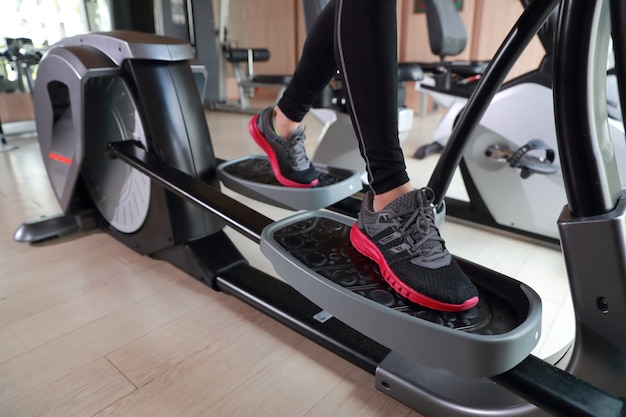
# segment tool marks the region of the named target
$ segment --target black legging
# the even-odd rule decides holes
[[[321,13],[308,35],[300,60],[290,83],[278,104],[282,112],[293,121],[300,122],[311,108],[314,101],[339,68],[351,118],[359,144],[359,149],[366,163],[371,188],[378,195],[409,181],[403,155],[398,138],[397,81],[397,33],[396,0],[331,0]]]

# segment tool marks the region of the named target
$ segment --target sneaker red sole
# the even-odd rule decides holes
[[[395,291],[412,302],[431,309],[448,312],[457,312],[467,310],[475,306],[479,302],[479,297],[474,297],[465,301],[461,304],[452,304],[439,301],[420,293],[407,285],[398,278],[388,265],[384,257],[376,245],[359,229],[356,223],[352,226],[350,233],[350,239],[353,246],[362,254],[377,263],[384,279]]]
[[[310,188],[317,185],[319,182],[318,178],[309,183],[302,183],[296,182],[287,178],[282,175],[275,152],[272,147],[259,130],[257,124],[258,114],[249,121],[248,128],[249,132],[253,139],[261,148],[266,154],[270,163],[273,173],[277,181],[282,185],[287,187],[306,188]]]

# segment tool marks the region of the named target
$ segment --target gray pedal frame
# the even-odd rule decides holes
[[[351,327],[409,359],[431,368],[444,369],[461,376],[478,378],[496,375],[511,369],[529,355],[539,340],[541,325],[541,301],[536,292],[526,285],[519,283],[520,289],[529,301],[528,317],[513,331],[499,335],[480,335],[461,332],[420,319],[386,307],[343,288],[311,270],[278,244],[273,238],[274,233],[287,225],[312,217],[324,217],[349,225],[353,223],[354,219],[333,212],[311,211],[293,215],[269,225],[262,232],[260,245],[261,251],[270,261],[281,278],[314,303]]]
[[[289,210],[316,210],[327,207],[341,200],[349,197],[364,188],[358,172],[348,169],[353,174],[346,179],[334,184],[309,188],[295,188],[272,184],[266,184],[236,177],[227,172],[226,168],[246,160],[254,159],[267,160],[266,155],[250,155],[220,164],[217,168],[217,174],[219,179],[227,188],[258,201]],[[327,173],[329,168],[327,164],[313,163],[318,172]]]

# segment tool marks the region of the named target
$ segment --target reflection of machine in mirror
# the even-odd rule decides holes
[[[42,51],[34,46],[32,39],[28,38],[9,38],[5,38],[6,47],[2,52],[2,72],[0,76],[2,83],[0,86],[0,92],[20,92],[31,93],[34,85],[34,80],[36,76],[36,68],[42,56]]]
[[[13,38],[5,37],[6,47],[0,50],[0,94],[9,93],[2,96],[3,102],[0,107],[4,111],[0,111],[0,152],[6,152],[17,148],[17,146],[7,143],[6,136],[33,132],[32,108],[30,95],[33,91],[37,68],[43,52],[34,46],[32,39],[28,38]],[[4,129],[1,123],[5,124]],[[7,109],[12,110],[7,113]]]

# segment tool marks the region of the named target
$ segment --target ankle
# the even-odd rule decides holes
[[[409,181],[407,183],[383,193],[374,196],[374,210],[377,211],[383,210],[387,205],[399,197],[409,192],[413,191],[413,187]]]
[[[289,138],[292,132],[296,130],[299,126],[299,122],[295,122],[291,120],[275,105],[273,115],[273,121],[275,132],[280,136],[287,139]]]

